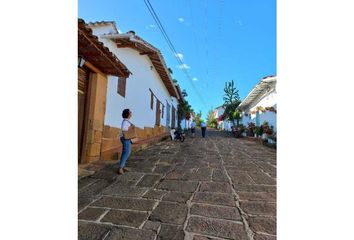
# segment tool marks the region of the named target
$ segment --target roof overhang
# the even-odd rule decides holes
[[[112,75],[120,77],[129,77],[130,72],[127,68],[108,48],[104,46],[102,42],[99,41],[97,37],[92,34],[92,30],[90,28],[86,27],[86,23],[82,19],[78,19],[78,55],[83,57],[87,61],[91,63],[101,71],[106,74]]]
[[[271,77],[266,77],[262,79],[261,80],[251,91],[247,96],[241,103],[238,107],[241,111],[246,109],[254,103],[259,100],[266,94],[274,89],[276,84],[276,76],[269,76]]]
[[[167,67],[163,57],[159,50],[133,33],[126,33],[124,34],[104,34],[100,37],[109,39],[115,43],[118,48],[131,48],[136,50],[142,55],[147,55],[151,61],[162,81],[166,87],[170,95],[179,99],[180,99],[176,88],[173,82],[169,71]]]

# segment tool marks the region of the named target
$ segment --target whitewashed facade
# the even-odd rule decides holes
[[[275,132],[277,129],[276,118],[277,104],[276,76],[270,76],[262,79],[252,90],[239,106],[239,108],[242,112],[242,118],[241,123],[247,126],[249,122],[253,122],[256,126],[260,126],[264,121],[268,122],[270,126],[273,126]]]
[[[218,121],[218,128],[227,131],[231,131],[232,123],[232,122],[228,120],[224,120],[222,121]],[[216,107],[213,111],[214,118],[218,119],[220,116],[224,114],[225,108],[222,106]]]
[[[100,23],[91,23],[88,25],[103,44],[121,60],[125,64],[132,74],[126,79],[119,80],[118,77],[110,76],[108,78],[107,97],[105,119],[105,125],[118,128],[121,127],[122,118],[121,114],[123,109],[128,108],[132,111],[132,116],[131,121],[138,127],[142,129],[146,127],[154,128],[157,122],[159,126],[172,127],[177,126],[177,110],[178,102],[181,97],[176,88],[160,52],[154,47],[133,33],[135,32],[123,33],[118,32],[114,22],[102,22]],[[124,94],[119,94],[118,84],[125,82],[125,89]]]

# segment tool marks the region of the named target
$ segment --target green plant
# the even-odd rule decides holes
[[[255,128],[255,132],[257,136],[261,136],[263,134],[263,130],[262,126],[256,126]]]

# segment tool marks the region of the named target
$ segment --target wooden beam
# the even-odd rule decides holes
[[[138,54],[143,55],[151,55],[156,54],[156,53],[152,51],[148,52],[150,51],[146,52],[141,52]]]
[[[128,48],[132,47],[135,47],[134,44],[130,43],[125,43],[127,44],[118,44],[116,45],[118,49],[119,48],[123,48],[130,47]]]
[[[87,60],[84,64],[84,66],[88,67],[89,69],[96,73],[99,73],[103,75],[107,75],[105,74],[89,62]]]

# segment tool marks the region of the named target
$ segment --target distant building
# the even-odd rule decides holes
[[[213,112],[214,117],[217,119],[218,124],[218,128],[227,131],[231,131],[232,123],[232,122],[226,119],[221,120],[222,116],[223,116],[225,111],[225,107],[222,105],[220,106],[215,108]]]
[[[243,117],[242,118],[241,123],[247,126],[248,122],[253,122],[256,126],[260,126],[264,121],[268,122],[270,126],[273,126],[275,132],[277,129],[276,123],[277,103],[277,98],[276,83],[277,79],[276,76],[268,76],[261,79],[260,81],[251,91],[238,107],[242,113]]]

